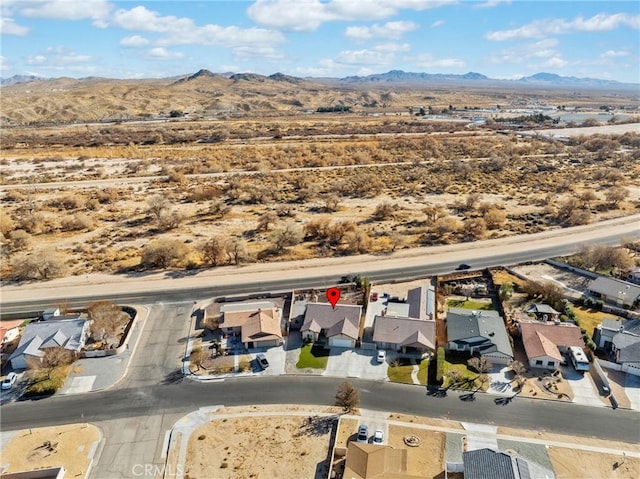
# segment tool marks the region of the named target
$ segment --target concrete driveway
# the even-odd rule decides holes
[[[568,382],[573,392],[574,396],[573,402],[578,404],[597,407],[604,407],[605,405],[599,398],[599,393],[593,386],[588,372],[583,373],[579,373],[573,368],[569,366],[561,366],[562,375]]]
[[[269,363],[269,367],[259,372],[259,374],[266,375],[280,375],[285,374],[286,352],[283,347],[274,347],[272,348],[251,350],[250,353],[253,360],[255,360],[257,352],[261,352],[265,354]]]
[[[625,381],[625,390],[626,394],[629,399],[631,404],[631,408],[635,410],[640,411],[640,377],[632,374],[627,373]]]
[[[510,370],[509,366],[495,365],[488,374],[489,378],[489,386],[487,393],[499,395],[510,396],[514,394],[511,381],[507,377]]]
[[[387,376],[388,363],[378,364],[376,358],[377,351],[373,350],[359,350],[355,351],[351,349],[339,348],[331,348],[326,368],[322,375],[328,376],[343,377],[351,377],[363,379],[380,380],[385,380]]]

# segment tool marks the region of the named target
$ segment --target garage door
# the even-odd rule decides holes
[[[329,345],[333,347],[338,347],[349,348],[353,347],[353,343],[352,340],[346,339],[330,339],[329,341]]]

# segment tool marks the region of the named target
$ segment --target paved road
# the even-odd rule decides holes
[[[285,376],[227,380],[223,382],[198,383],[169,374],[163,384],[132,388],[124,388],[98,393],[8,404],[2,407],[2,428],[8,430],[86,421],[92,422],[126,418],[138,418],[156,415],[170,415],[192,411],[200,407],[213,405],[298,404],[332,405],[336,388],[342,379],[330,378]],[[495,405],[493,396],[479,394],[473,404],[459,400],[456,392],[442,398],[427,396],[425,387],[353,379],[352,383],[360,390],[361,406],[368,409],[446,418],[457,420],[620,440],[633,443],[640,442],[640,416],[636,411],[595,408],[565,403],[519,398],[504,406]]]
[[[409,249],[386,255],[361,255],[338,258],[322,258],[288,262],[251,264],[238,267],[222,267],[203,270],[127,275],[95,275],[67,278],[40,283],[13,285],[9,284],[2,287],[2,311],[4,315],[25,311],[40,311],[56,302],[68,300],[71,306],[84,305],[90,300],[108,299],[120,302],[142,302],[190,300],[201,298],[274,291],[288,291],[301,288],[324,287],[336,284],[342,275],[349,273],[359,273],[367,276],[373,281],[409,280],[452,271],[461,262],[469,263],[475,268],[523,263],[577,252],[585,243],[618,244],[625,238],[640,238],[640,214],[588,225],[472,243]]]

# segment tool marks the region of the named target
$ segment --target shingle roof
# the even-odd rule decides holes
[[[520,326],[522,334],[522,341],[528,358],[531,358],[548,355],[555,358],[549,352],[550,350],[547,341],[557,346],[573,346],[585,348],[585,346],[580,329],[573,324],[548,322],[530,321],[521,321]]]
[[[357,305],[337,304],[334,309],[329,303],[308,303],[305,315],[305,319],[300,331],[309,331],[320,332],[311,328],[317,328],[324,329],[329,337],[339,334],[344,334],[354,339],[358,338],[361,310],[361,306]]]
[[[31,322],[26,326],[18,346],[9,359],[12,359],[24,354],[35,356],[42,356],[40,348],[61,346],[68,350],[79,351],[84,345],[86,338],[84,334],[88,325],[88,321],[83,319],[76,319],[74,320],[52,320],[35,322]]]
[[[447,340],[451,342],[464,342],[476,337],[482,337],[487,344],[483,352],[491,352],[496,351],[513,357],[513,352],[503,320],[497,311],[488,310],[474,311],[463,308],[449,308],[447,315]]]
[[[502,452],[485,448],[465,452],[463,453],[464,475],[464,479],[555,479],[554,472],[524,458],[520,456],[512,456]]]
[[[374,318],[373,335],[373,342],[381,342],[413,347],[420,346],[432,349],[435,349],[435,321],[431,320],[422,320],[410,318],[403,318],[384,316],[377,316]]]
[[[407,301],[409,304],[409,312],[408,316],[412,318],[423,319],[427,319],[427,286],[422,286],[409,290],[407,294]]]
[[[627,346],[619,351],[618,362],[621,363],[634,362],[632,363],[640,362],[640,341]]]
[[[407,449],[395,449],[387,445],[380,445],[357,443],[352,441],[348,445],[345,468],[343,476],[346,479],[365,479],[383,477],[391,477],[396,478],[411,477],[407,475]]]
[[[632,304],[640,295],[640,285],[638,285],[617,279],[606,277],[598,277],[589,284],[589,290],[611,298],[615,298],[617,297],[623,300],[625,304]]]

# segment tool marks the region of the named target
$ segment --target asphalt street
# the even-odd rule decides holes
[[[129,387],[82,395],[13,403],[2,406],[2,429],[9,430],[81,422],[94,422],[122,418],[129,418],[190,412],[204,406],[219,405],[292,404],[333,405],[336,388],[343,379],[335,378],[295,376],[259,377],[201,383],[182,378],[176,373],[169,373],[161,384],[135,388]],[[507,405],[495,405],[495,396],[478,394],[475,402],[460,401],[458,393],[451,392],[445,397],[428,396],[425,387],[352,379],[352,384],[360,390],[361,407],[373,410],[386,411],[513,427],[619,440],[634,443],[640,442],[640,416],[637,411],[591,407],[552,401],[516,398]]]

